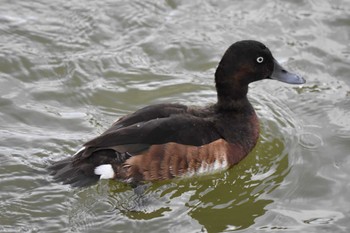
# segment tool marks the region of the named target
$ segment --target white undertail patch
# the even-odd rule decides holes
[[[111,164],[103,164],[98,166],[94,169],[94,173],[97,175],[100,175],[100,179],[111,179],[115,177],[115,173],[113,169]]]

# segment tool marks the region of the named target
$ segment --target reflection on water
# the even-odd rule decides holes
[[[0,7],[0,209],[0,232],[101,232],[186,232],[253,231],[324,232],[349,232],[349,197],[350,106],[349,57],[349,5],[346,0],[328,1],[280,1],[276,0],[263,3],[256,1],[120,1],[116,0],[98,1],[35,1],[2,1]],[[101,182],[95,186],[84,189],[72,189],[64,185],[53,183],[46,170],[49,161],[68,156],[78,149],[83,142],[101,133],[117,118],[146,105],[164,102],[179,102],[192,105],[205,105],[215,101],[213,74],[222,53],[233,42],[242,39],[255,39],[265,42],[284,66],[305,76],[307,83],[301,87],[286,85],[272,81],[264,81],[251,85],[249,96],[260,117],[261,135],[258,145],[248,157],[229,171],[209,176],[148,184],[136,190],[117,182]]]

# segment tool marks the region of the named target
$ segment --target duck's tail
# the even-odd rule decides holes
[[[60,182],[64,184],[69,184],[74,187],[84,187],[92,185],[96,183],[100,179],[111,179],[116,178],[116,170],[121,166],[122,162],[126,160],[127,155],[121,154],[119,157],[117,152],[111,149],[107,149],[94,152],[90,157],[79,161],[75,160],[77,155],[53,163],[49,168],[49,170],[55,181]],[[84,151],[80,151],[77,153],[81,153]],[[120,159],[121,156],[124,159]]]
[[[75,165],[73,157],[55,162],[49,167],[51,174],[56,182],[61,182],[64,184],[69,184],[74,187],[82,187],[89,186],[95,184],[99,180],[99,176],[93,173],[95,168],[92,164],[87,163],[83,163],[80,165]]]

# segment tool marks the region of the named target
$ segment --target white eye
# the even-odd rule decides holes
[[[258,57],[256,61],[259,63],[262,63],[264,59],[263,57]]]

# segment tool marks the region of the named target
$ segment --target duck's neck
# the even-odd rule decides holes
[[[248,109],[251,111],[252,107],[247,97],[248,87],[249,86],[243,86],[235,85],[232,83],[223,83],[225,84],[216,83],[217,95],[218,99],[217,106],[219,109],[231,111],[244,111]]]
[[[250,111],[248,112],[254,111],[251,105],[248,100],[247,96],[248,90],[248,86],[249,82],[244,81],[250,79],[247,76],[247,71],[241,67],[235,66],[235,63],[231,62],[227,64],[226,60],[222,59],[219,64],[216,70],[215,75],[215,81],[218,99],[217,106],[220,109],[227,111],[242,111],[240,112]]]

